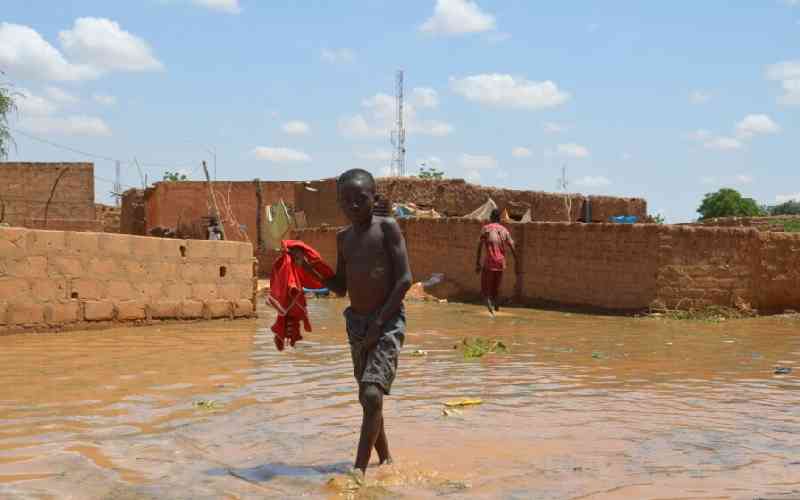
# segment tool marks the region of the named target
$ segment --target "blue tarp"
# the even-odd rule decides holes
[[[613,223],[628,224],[635,224],[638,220],[638,216],[631,216],[627,215],[625,216],[610,216],[609,221]]]

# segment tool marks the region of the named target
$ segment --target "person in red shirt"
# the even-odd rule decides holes
[[[483,226],[477,251],[476,272],[481,275],[481,293],[487,307],[492,315],[499,310],[499,291],[503,273],[506,267],[506,248],[510,248],[514,257],[515,269],[519,273],[519,266],[514,242],[508,230],[500,224],[500,209],[494,209],[490,216],[490,223]],[[482,260],[482,253],[485,248],[485,255]]]

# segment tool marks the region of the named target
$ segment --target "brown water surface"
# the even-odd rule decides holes
[[[389,439],[397,464],[369,470],[366,487],[356,488],[346,474],[353,458],[360,416],[341,314],[345,301],[320,299],[310,302],[315,331],[295,350],[276,353],[268,329],[273,313],[264,309],[257,320],[184,324],[53,334],[23,334],[0,337],[0,498],[264,498],[352,496],[362,497],[451,498],[800,498],[800,321],[777,317],[712,323],[596,316],[508,308],[493,321],[480,307],[454,304],[408,304],[409,329],[398,378],[385,406]],[[501,339],[511,351],[468,361],[453,346],[463,338],[481,335]],[[441,402],[462,397],[483,399],[483,404],[443,416]],[[775,366],[794,368],[791,374],[775,375]],[[427,356],[410,356],[417,349],[427,350]]]

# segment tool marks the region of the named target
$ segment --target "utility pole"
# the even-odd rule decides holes
[[[122,191],[121,180],[121,170],[120,161],[116,159],[115,168],[115,181],[113,187],[114,195],[116,202],[116,207],[119,208]]]
[[[393,153],[392,163],[390,167],[391,174],[395,176],[405,176],[405,155],[406,151],[405,144],[404,111],[404,74],[403,70],[398,70],[396,76],[396,128],[390,135],[391,142],[395,149]]]

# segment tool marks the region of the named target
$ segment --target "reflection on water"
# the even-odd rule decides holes
[[[276,353],[268,330],[272,312],[263,309],[260,319],[97,331],[0,337],[0,497],[47,498],[220,498],[364,496],[523,498],[705,498],[800,497],[800,321],[777,317],[713,323],[607,317],[508,308],[492,321],[482,308],[468,305],[408,304],[409,330],[399,375],[385,409],[390,443],[398,464],[369,470],[367,487],[356,489],[346,474],[354,454],[360,415],[341,315],[345,301],[322,299],[311,303],[314,330],[296,350]],[[511,352],[467,361],[452,347],[466,335],[501,338]],[[443,417],[440,402],[460,397],[481,397],[483,404]],[[776,365],[795,369],[787,375],[774,374]],[[425,349],[427,357],[408,356],[414,349]]]

